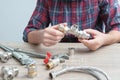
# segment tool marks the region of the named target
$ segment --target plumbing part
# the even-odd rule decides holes
[[[46,58],[44,59],[44,63],[47,64],[51,58],[52,56],[53,55],[49,52],[46,53]]]
[[[59,58],[66,59],[64,60],[69,60],[69,55],[66,53],[59,53],[61,54],[54,55],[53,54],[52,59]]]
[[[5,46],[1,44],[0,43],[0,48],[4,50],[6,52],[2,52],[1,50],[0,54],[0,58],[2,62],[6,62],[12,57],[12,53],[11,50],[10,50]]]
[[[0,48],[7,52],[13,52],[15,50],[9,47],[3,46],[5,45],[0,44]]]
[[[23,53],[17,52],[13,52],[13,57],[14,57],[23,65],[28,65],[32,63],[35,63],[35,61],[27,55]]]
[[[75,48],[71,48],[73,47],[69,48],[68,49],[68,55],[72,57],[73,55],[74,57],[75,52]]]
[[[47,54],[45,60],[44,58],[44,63],[47,64],[48,63],[50,59],[54,59],[59,58],[67,60],[69,59],[69,56],[66,54],[60,53],[62,54],[53,55],[49,52],[45,53]]]
[[[6,62],[10,59],[11,59],[12,55],[12,53],[10,52],[6,52],[0,51],[0,57],[1,61],[5,63]]]
[[[60,54],[52,56],[53,55],[49,52],[47,52],[47,55],[45,59],[44,58],[44,62],[46,65],[47,69],[51,69],[58,65],[59,64],[63,62],[65,62],[65,60],[69,59],[69,56],[66,54]]]
[[[18,48],[17,48],[15,49],[14,50],[14,51],[24,53],[32,57],[37,57],[38,58],[45,59],[46,57],[46,55],[44,54],[42,54],[34,52],[25,51]]]
[[[16,48],[14,49],[7,46],[5,46],[1,44],[0,43],[0,48],[7,52],[14,53],[24,53],[22,55],[26,54],[32,57],[37,57],[38,58],[45,59],[46,58],[46,54],[40,54],[35,52],[25,51],[19,48]],[[51,57],[52,59],[56,57],[61,57],[65,59],[69,59],[68,55],[66,54],[59,54],[55,55],[51,55]]]
[[[91,35],[87,33],[86,32],[81,30],[79,31],[78,27],[79,29],[78,25],[75,25],[75,24],[70,27],[72,28],[67,27],[62,24],[59,24],[58,29],[62,32],[66,34],[71,34],[75,36],[76,37],[83,39],[90,39],[91,37]]]
[[[19,72],[19,71],[17,67],[3,67],[1,68],[3,80],[13,80],[13,78],[17,76]]]
[[[65,62],[65,59],[60,58],[56,58],[54,59],[50,59],[48,63],[46,65],[47,69],[51,69],[55,67],[59,64]]]
[[[42,59],[46,58],[46,55],[45,54],[41,54],[33,52],[25,51],[18,48],[16,48],[14,49],[7,46],[5,46],[1,44],[0,43],[0,48],[7,52],[12,52],[10,53],[14,52],[18,52],[26,54],[32,57],[42,58]]]
[[[27,55],[23,53],[17,52],[13,52],[13,57],[14,57],[19,61],[21,61],[19,62],[23,65],[26,65],[28,70],[28,77],[31,78],[35,77],[37,74],[36,62],[31,58]]]
[[[36,62],[31,58],[27,55],[23,53],[17,52],[13,52],[13,56],[19,61],[21,61],[19,62],[23,65],[26,65],[28,70],[28,77],[32,78],[36,76],[37,74]]]
[[[24,53],[15,51],[17,49],[13,49],[5,46],[1,44],[0,45],[0,49],[1,47],[4,51],[9,52],[11,52],[8,54],[12,53],[10,54],[17,59],[17,60],[21,62],[21,64],[26,65],[33,63],[35,63],[35,61],[29,57],[29,56]]]
[[[79,71],[80,72],[89,74],[96,78],[98,80],[104,80],[103,77],[99,76],[101,75],[105,77],[107,79],[105,80],[110,80],[110,79],[106,73],[102,70],[98,68],[87,66],[83,66],[79,67],[69,67],[63,68],[63,69],[58,71],[52,72],[49,73],[50,78],[53,79],[62,74],[68,72],[73,72],[71,71],[76,72],[77,71],[78,72]]]
[[[28,73],[28,77],[31,78],[38,76],[37,75],[37,68],[36,64],[29,64],[28,66],[27,64]]]

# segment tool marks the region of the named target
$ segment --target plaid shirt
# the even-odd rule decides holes
[[[89,28],[95,29],[99,31],[107,33],[108,32],[111,30],[120,30],[120,4],[119,0],[38,0],[37,3],[36,7],[27,26],[24,31],[23,35],[23,40],[27,42],[28,41],[27,38],[28,33],[34,30],[38,30],[43,29],[49,26],[49,24],[54,25],[61,23],[67,22],[69,27],[70,26],[74,24],[80,25],[79,26],[79,30],[81,30]],[[76,38],[73,36],[68,35],[61,41],[66,42],[77,42],[77,38]]]

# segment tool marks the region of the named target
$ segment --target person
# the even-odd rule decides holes
[[[101,47],[105,45],[109,45],[115,43],[120,42],[120,5],[119,0],[38,0],[36,6],[36,7],[32,15],[28,24],[23,33],[23,40],[26,42],[34,44],[42,44],[46,46],[52,46],[60,42],[80,42],[82,43],[91,50],[96,50]],[[84,39],[79,39],[75,37],[72,35],[66,35],[60,31],[58,29],[59,24],[70,27],[71,25],[75,24],[79,26],[79,30],[85,30],[85,31],[93,36],[93,39],[86,40]]]

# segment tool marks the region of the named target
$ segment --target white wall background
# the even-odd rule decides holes
[[[11,42],[22,42],[23,31],[27,24],[34,9],[36,5],[36,1],[38,0],[0,0],[0,41]]]

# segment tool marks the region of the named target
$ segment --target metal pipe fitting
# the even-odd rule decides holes
[[[73,72],[71,71],[77,72],[75,71],[79,72],[78,71],[83,73],[83,72],[91,75],[97,79],[98,80],[104,80],[103,77],[99,76],[101,75],[105,77],[107,79],[105,80],[110,80],[110,79],[106,73],[102,70],[94,67],[87,66],[84,66],[80,67],[67,67],[62,69],[58,71],[56,71],[49,73],[50,78],[53,79],[62,74],[66,72]]]
[[[32,64],[28,65],[27,64],[28,73],[28,77],[31,78],[38,76],[37,75],[37,67],[35,63]]]
[[[10,58],[11,60],[12,54],[11,52],[6,52],[0,51],[0,58],[2,62],[7,62]]]
[[[14,57],[23,65],[28,65],[32,63],[35,63],[35,60],[34,60],[27,55],[23,53],[19,52],[13,52],[13,57]]]
[[[91,38],[91,35],[87,33],[84,31],[77,29],[79,28],[78,25],[75,24],[70,27],[72,28],[66,27],[62,24],[59,24],[58,29],[62,32],[66,34],[71,34],[75,36],[76,37],[83,39],[87,39]]]
[[[60,63],[66,62],[64,61],[69,59],[69,58],[68,54],[63,54],[63,53],[55,55],[51,55],[51,53],[47,53],[47,55],[45,59],[44,60],[45,65],[46,63],[46,68],[49,69],[51,69],[58,65]]]
[[[66,32],[70,30],[69,28],[64,26],[63,24],[59,24],[58,29],[62,32],[66,34]]]
[[[60,58],[54,58],[56,59],[51,59],[46,65],[47,69],[51,69],[58,65],[60,62]]]
[[[2,75],[3,79],[4,80],[13,80],[13,78],[17,76],[19,72],[18,68],[16,67],[2,67],[1,69],[2,73],[3,77]]]
[[[68,49],[68,55],[70,56],[74,56],[75,52],[75,48],[71,48],[73,47],[69,48]]]

